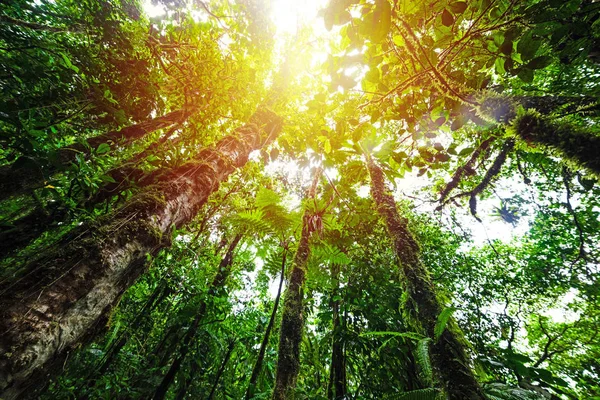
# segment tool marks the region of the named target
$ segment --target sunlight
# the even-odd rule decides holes
[[[166,14],[166,11],[164,5],[160,4],[161,3],[153,4],[151,0],[146,0],[142,3],[142,7],[144,11],[149,18],[154,18]]]
[[[277,34],[294,34],[303,26],[311,26],[313,29],[318,28],[323,28],[322,18],[317,17],[318,11],[326,5],[326,0],[305,0],[301,1],[285,0],[273,0],[271,16],[273,22],[277,28]]]

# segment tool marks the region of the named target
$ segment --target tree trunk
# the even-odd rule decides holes
[[[155,184],[136,196],[110,215],[79,228],[78,235],[72,235],[72,240],[43,255],[32,263],[26,275],[0,289],[0,394],[5,400],[14,398],[51,371],[50,364],[55,361],[59,362],[67,350],[77,345],[88,336],[94,336],[92,329],[103,316],[110,311],[122,293],[145,271],[146,254],[154,254],[160,249],[168,246],[173,227],[178,228],[192,220],[206,200],[232,172],[245,164],[251,151],[258,149],[277,136],[281,128],[281,119],[270,111],[260,110],[254,115],[250,123],[236,130],[236,134],[228,136],[218,142],[214,148],[202,150],[198,158],[158,176]]]
[[[311,215],[307,209],[303,214],[302,235],[293,262],[293,267],[288,286],[285,293],[283,314],[281,323],[276,380],[273,395],[273,400],[284,400],[293,398],[297,379],[300,368],[300,348],[304,324],[303,305],[303,293],[307,264],[310,253],[309,240],[315,226],[313,218],[318,217]],[[319,169],[315,174],[308,197],[314,199],[321,172]]]
[[[154,400],[161,400],[165,398],[169,388],[185,359],[192,345],[193,340],[198,330],[200,323],[206,312],[207,306],[206,301],[202,301],[192,325],[186,333],[180,347],[179,354],[172,363],[167,373],[157,388],[153,397]],[[209,289],[209,295],[215,295],[218,290],[223,287],[225,282],[231,271],[231,266],[233,262],[233,254],[241,238],[241,234],[237,234],[231,243],[226,254],[220,263],[218,271]]]
[[[262,369],[262,365],[272,329],[274,325],[280,300],[283,283],[285,276],[285,271],[287,254],[287,250],[284,248],[282,263],[280,280],[278,290],[268,325],[265,331],[259,352],[257,359],[253,368],[246,395],[246,400],[250,400],[253,396],[255,391],[257,381]]]
[[[582,169],[586,169],[600,179],[600,134],[594,130],[586,127],[574,125],[564,121],[553,120],[536,112],[529,112],[519,117],[513,122],[514,132],[524,141],[529,142],[538,143],[556,150],[563,158],[570,161],[578,167]]]
[[[235,342],[236,341],[232,340],[229,345],[228,350],[215,377],[215,380],[210,393],[208,397],[208,400],[212,400],[213,399],[220,380],[223,374],[227,364],[230,358],[232,353],[235,346]]]
[[[343,345],[341,338],[342,326],[340,323],[340,313],[339,315],[340,299],[335,299],[339,294],[340,265],[332,265],[332,277],[335,286],[332,292],[332,309],[333,313],[332,340],[332,355],[328,388],[328,399],[333,400],[340,399],[344,399],[346,395],[346,366]]]
[[[415,320],[432,340],[432,363],[450,400],[481,400],[485,398],[477,381],[470,367],[471,363],[459,336],[451,329],[445,329],[437,341],[434,338],[437,319],[443,309],[438,300],[428,271],[421,261],[419,254],[420,250],[418,244],[408,228],[408,223],[407,219],[399,215],[395,202],[391,194],[386,190],[382,170],[369,156],[367,164],[371,180],[371,194],[381,217],[384,221],[393,243],[393,248],[398,260],[408,297],[407,305]]]
[[[22,157],[11,165],[0,167],[0,202],[13,196],[25,193],[43,186],[45,181],[53,175],[63,169],[76,159],[77,154],[82,154],[86,157],[90,155],[90,149],[95,149],[103,143],[112,143],[120,145],[125,145],[143,137],[147,134],[171,126],[184,120],[191,114],[192,110],[176,110],[159,117],[104,134],[87,139],[85,144],[78,143],[59,149],[56,157],[52,160],[35,160],[26,156]]]
[[[567,122],[557,120],[550,115],[559,110],[564,110],[566,114],[577,112],[581,115],[587,111],[596,111],[600,108],[598,99],[589,97],[541,96],[529,96],[509,98],[498,96],[490,96],[482,101],[478,111],[481,116],[502,123],[510,123],[516,135],[527,143],[541,144],[558,152],[560,156],[574,163],[580,168],[585,168],[600,179],[600,158],[596,155],[600,154],[600,136],[597,131],[583,126],[577,126]],[[517,114],[518,105],[523,106],[527,111],[521,115]]]

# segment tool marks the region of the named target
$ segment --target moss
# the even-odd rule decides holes
[[[511,125],[509,132],[514,135],[529,143],[542,144],[552,149],[561,157],[569,162],[574,169],[586,169],[598,178],[600,178],[600,142],[600,137],[598,133],[588,127],[573,124],[563,120],[557,120],[543,115],[533,110],[528,110],[521,113],[516,117]]]

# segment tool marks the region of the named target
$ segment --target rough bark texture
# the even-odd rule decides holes
[[[311,222],[311,214],[306,210],[303,217],[302,235],[293,261],[293,266],[288,286],[285,293],[283,313],[281,322],[276,379],[273,395],[273,400],[280,400],[293,399],[296,383],[300,368],[300,349],[304,324],[303,295],[307,264],[310,253],[309,241],[315,225]],[[315,175],[308,197],[314,198],[320,174],[319,170]]]
[[[251,151],[262,147],[268,139],[273,140],[281,129],[281,119],[270,111],[262,110],[255,114],[251,122],[220,141],[214,148],[203,150],[200,157],[157,177],[156,183],[138,195],[112,214],[96,223],[82,226],[70,242],[66,242],[56,250],[42,256],[30,265],[26,274],[0,289],[0,397],[6,400],[15,398],[32,384],[41,381],[50,371],[49,366],[55,361],[60,361],[69,350],[87,337],[94,335],[93,329],[111,309],[120,296],[145,270],[146,255],[155,253],[162,248],[168,246],[172,228],[182,226],[194,218],[200,208],[234,169],[245,164]]]
[[[519,117],[512,123],[516,134],[522,139],[528,142],[532,142],[542,144],[551,148],[557,151],[559,155],[575,164],[580,168],[584,168],[593,173],[600,180],[600,134],[588,128],[580,126],[576,126],[567,122],[553,120],[536,112],[530,111]]]
[[[386,189],[382,169],[370,158],[367,163],[371,180],[371,193],[378,212],[386,224],[388,232],[393,242],[394,251],[397,257],[407,293],[409,310],[428,336],[433,339],[436,322],[442,308],[438,300],[428,271],[421,261],[419,255],[420,251],[419,246],[409,230],[407,219],[399,215],[394,199]],[[450,400],[481,400],[485,398],[477,381],[474,376],[470,367],[471,363],[467,355],[463,344],[456,333],[446,328],[437,341],[433,340],[431,351],[433,365]]]
[[[162,116],[137,124],[126,127],[120,130],[111,132],[87,139],[86,144],[77,143],[59,150],[57,156],[50,160],[40,160],[27,157],[22,157],[11,165],[0,167],[0,202],[9,198],[43,186],[45,181],[75,160],[77,154],[90,155],[90,149],[95,149],[103,143],[125,145],[143,137],[147,134],[173,125],[184,120],[191,114],[190,110],[177,110]]]
[[[280,300],[285,274],[285,270],[287,254],[287,250],[284,250],[282,262],[281,275],[277,294],[268,325],[265,331],[257,359],[253,368],[246,395],[246,400],[249,400],[253,397],[257,381],[262,369],[262,363],[263,363],[266,350],[275,321]]]
[[[206,301],[202,301],[191,326],[186,333],[180,346],[179,353],[174,360],[165,376],[157,388],[153,397],[154,400],[161,400],[165,398],[168,391],[192,346],[192,343],[207,309],[207,305]],[[226,254],[222,259],[219,265],[217,273],[209,289],[209,295],[213,296],[223,287],[228,276],[230,275],[234,252],[242,236],[238,233],[231,243]]]
[[[339,315],[340,300],[332,300],[333,319],[332,334],[332,355],[328,388],[328,399],[332,400],[343,399],[346,397],[346,364],[344,354],[344,348],[341,337],[342,324],[340,324],[340,313]],[[332,277],[335,286],[332,292],[332,299],[339,295],[339,285],[340,265],[332,265]]]

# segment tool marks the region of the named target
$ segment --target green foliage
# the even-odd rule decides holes
[[[453,307],[445,307],[437,318],[434,331],[434,341],[437,341],[442,334],[446,328],[454,311],[457,309]]]
[[[201,304],[207,309],[187,359],[167,396],[174,399],[183,388],[189,398],[208,398],[214,387],[214,399],[243,399],[273,306],[285,254],[288,265],[300,240],[303,210],[309,210],[318,233],[312,237],[304,294],[305,324],[297,398],[328,399],[334,342],[343,350],[346,398],[440,399],[443,386],[432,364],[431,351],[447,329],[463,335],[478,378],[488,399],[600,398],[598,276],[600,232],[599,141],[600,11],[595,1],[373,1],[331,0],[316,20],[325,27],[303,27],[293,36],[272,24],[272,6],[265,1],[151,2],[166,13],[149,17],[140,1],[20,1],[0,4],[0,175],[3,185],[36,178],[42,183],[15,195],[3,197],[0,206],[1,291],[23,272],[20,267],[78,235],[81,223],[95,223],[155,182],[157,176],[204,156],[201,149],[214,144],[247,121],[261,103],[286,120],[282,135],[269,141],[243,168],[235,171],[189,225],[173,227],[170,248],[148,257],[149,269],[126,292],[92,343],[75,349],[41,398],[149,398],[164,375]],[[400,275],[391,240],[368,194],[367,154],[380,164],[402,219],[406,218],[443,307],[430,338],[407,316],[405,283]],[[90,147],[85,141],[184,108],[191,114],[169,126],[153,130],[130,142],[106,141]],[[253,398],[270,398],[276,374],[280,317],[278,313]],[[238,232],[244,235],[224,288],[211,287],[227,247]],[[324,167],[316,200],[302,202],[316,166]],[[490,180],[485,179],[508,138],[516,141]],[[232,339],[236,343],[218,381],[217,374]],[[178,193],[181,176],[173,175],[168,190]],[[481,224],[467,214],[474,202]],[[62,160],[65,151],[78,153],[73,159]],[[3,245],[21,237],[19,246]]]

